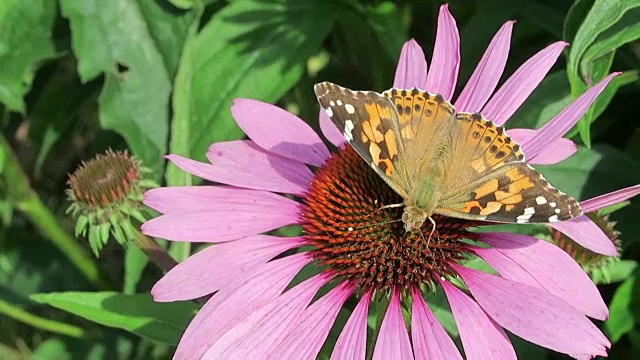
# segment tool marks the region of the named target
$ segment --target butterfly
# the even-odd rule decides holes
[[[419,230],[427,219],[436,227],[431,215],[438,214],[456,218],[506,223],[554,223],[582,215],[581,207],[576,200],[553,187],[539,172],[527,164],[519,145],[506,134],[505,129],[494,124],[477,113],[457,113],[453,106],[441,96],[416,89],[391,89],[382,93],[370,91],[354,91],[329,82],[315,84],[314,89],[319,103],[333,122],[342,132],[346,140],[386,183],[404,199],[404,203],[386,206],[404,206],[402,220],[406,231]]]

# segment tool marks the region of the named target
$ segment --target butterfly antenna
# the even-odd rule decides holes
[[[348,227],[348,230],[351,231],[357,230],[370,227],[384,225],[388,224],[403,221],[400,219],[395,219],[397,220],[393,220],[377,223],[369,224],[354,228],[355,227]]]

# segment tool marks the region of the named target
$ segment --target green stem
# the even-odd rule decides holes
[[[159,268],[165,272],[167,272],[178,264],[167,252],[166,250],[159,245],[155,240],[144,235],[136,227],[135,232],[134,242],[137,247],[146,254],[149,259],[156,264]]]
[[[0,134],[0,151],[5,159],[1,172],[9,196],[18,210],[22,211],[29,220],[55,245],[83,275],[90,283],[98,288],[108,288],[107,282],[102,279],[97,265],[94,259],[85,248],[84,248],[60,226],[58,221],[51,212],[42,202],[36,192],[31,188],[29,179],[20,166],[15,154],[2,134]]]
[[[84,330],[78,327],[64,323],[40,317],[32,314],[26,311],[0,299],[0,313],[38,329],[44,330],[72,337],[79,338],[84,336]]]

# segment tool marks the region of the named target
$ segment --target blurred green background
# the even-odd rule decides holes
[[[416,38],[430,59],[440,1],[288,0],[0,0],[0,112],[2,120],[0,167],[0,359],[168,359],[197,307],[196,303],[153,304],[147,292],[162,273],[133,246],[126,250],[112,241],[96,260],[85,240],[72,238],[74,223],[64,212],[69,205],[64,193],[67,177],[80,163],[107,149],[128,149],[154,171],[152,177],[163,185],[184,185],[194,181],[163,160],[163,154],[174,153],[202,160],[209,143],[244,138],[228,111],[233,98],[244,97],[273,102],[302,117],[318,130],[318,108],[311,86],[326,79],[354,89],[385,90],[391,86],[400,48],[407,39]],[[540,169],[557,186],[582,200],[640,182],[640,80],[640,0],[453,0],[447,3],[460,29],[462,58],[458,91],[464,85],[493,35],[505,21],[516,19],[510,56],[503,80],[528,58],[553,41],[564,40],[572,44],[538,89],[506,126],[537,128],[588,87],[613,71],[623,71],[569,135],[579,146],[579,153],[561,164]],[[623,260],[612,262],[595,279],[612,312],[609,320],[600,324],[612,342],[611,359],[640,358],[640,284],[635,283],[638,276],[640,201],[633,201],[611,215],[620,234]],[[521,359],[559,359],[563,357],[522,341],[515,341]],[[169,250],[176,260],[183,260],[192,251],[187,244],[173,244]],[[73,291],[83,293],[48,294]]]

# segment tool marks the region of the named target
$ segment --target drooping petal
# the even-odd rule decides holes
[[[410,89],[416,87],[420,89],[424,89],[427,76],[427,64],[423,50],[413,38],[404,44],[402,48],[397,67],[394,80],[393,87],[403,89]]]
[[[457,81],[460,62],[460,38],[455,20],[448,9],[448,5],[445,4],[440,7],[436,37],[432,59],[432,67],[427,76],[426,84],[424,90],[428,91],[432,93],[440,94],[447,100],[451,102]]]
[[[376,342],[372,360],[384,360],[391,359],[406,360],[412,360],[413,356],[409,337],[402,313],[400,301],[400,289],[394,288],[391,300],[382,323],[380,329]]]
[[[412,294],[413,298],[411,327],[412,335],[414,356],[416,360],[443,359],[462,360],[462,357],[454,342],[429,308],[424,299],[420,291],[417,287],[412,287]]]
[[[528,156],[528,150],[526,146],[521,146],[521,150],[525,154],[527,163],[539,165],[546,165],[558,163],[566,159],[577,152],[577,147],[573,141],[560,137],[557,138],[538,154],[531,157]],[[515,141],[519,144],[526,144],[528,140],[536,134],[536,130],[528,129],[512,129],[507,131],[507,134]]]
[[[202,358],[204,360],[233,359],[263,359],[268,358],[289,333],[292,329],[292,324],[308,305],[321,287],[329,281],[330,277],[323,273],[302,282],[251,314],[244,320],[229,330],[215,343],[210,347]]]
[[[557,115],[538,130],[533,137],[529,138],[527,141],[520,144],[527,152],[528,157],[533,158],[554,141],[562,136],[571,129],[586,112],[599,95],[613,78],[620,73],[612,73],[604,79],[581,95]]]
[[[567,221],[556,223],[550,223],[548,225],[561,232],[582,246],[597,253],[609,256],[617,256],[618,254],[616,247],[604,232],[590,219],[584,215]]]
[[[209,167],[206,179],[234,186],[300,195],[305,193],[309,184],[313,178],[313,173],[305,164],[285,158],[275,154],[268,153],[251,141],[231,141],[211,144],[206,155],[213,166]]]
[[[610,343],[595,325],[579,311],[559,298],[542,289],[530,286],[460,266],[454,264],[454,268],[463,279],[474,297],[484,311],[488,314],[499,324],[511,332],[524,339],[547,348],[567,354],[582,353],[606,356],[606,349],[610,347]]]
[[[327,140],[337,147],[339,147],[345,143],[345,137],[336,126],[330,119],[326,113],[324,109],[320,109],[319,116],[319,122],[320,128],[323,134]]]
[[[253,276],[253,272],[266,262],[285,251],[302,244],[305,240],[300,237],[287,238],[262,235],[258,235],[236,241],[208,247],[193,255],[173,268],[153,286],[151,293],[155,302],[167,302],[188,300],[202,297],[212,293],[224,287],[233,282],[242,282],[247,276]]]
[[[548,45],[545,49],[540,51],[528,60],[519,68],[513,74],[489,100],[482,110],[483,116],[498,125],[503,125],[517,110],[531,94],[544,78],[552,67],[568,43],[561,41]]]
[[[232,205],[228,204],[221,206],[213,203],[210,210],[185,213],[169,213],[150,220],[141,226],[141,230],[145,235],[177,241],[202,242],[221,242],[230,241],[272,230],[280,227],[297,223],[299,219],[300,204],[288,198],[267,192],[255,191],[255,195],[252,200],[240,199]]]
[[[287,337],[273,353],[271,357],[275,359],[307,359],[311,360],[316,359],[318,354],[322,347],[344,303],[352,293],[355,288],[353,284],[343,282],[327,294],[311,305],[305,310],[297,320],[292,330]]]
[[[372,298],[373,292],[370,290],[363,295],[341,332],[336,342],[331,356],[331,360],[364,360],[366,355],[367,333],[367,322],[369,306]]]
[[[452,313],[457,325],[465,355],[469,360],[484,359],[516,359],[516,354],[511,342],[500,326],[499,326],[482,310],[478,304],[457,288],[442,278],[440,282],[447,296]]]
[[[251,99],[235,99],[231,108],[232,115],[242,130],[258,145],[266,151],[297,161],[316,166],[321,166],[330,155],[328,150],[316,132],[300,118],[274,105]]]
[[[176,155],[168,155],[167,158],[182,170],[207,180],[245,188],[295,194],[300,195],[304,194],[313,175],[304,164],[273,155],[259,154],[262,159],[253,158],[248,154],[240,153],[239,157],[227,157],[213,165],[203,163]],[[216,143],[215,146],[225,146],[224,143]]]
[[[531,286],[542,288],[562,299],[579,310],[584,314],[593,318],[603,320],[608,317],[608,310],[598,290],[583,269],[564,251],[551,243],[528,236],[508,233],[483,233],[478,235],[480,240],[492,246],[492,248],[474,248],[474,252],[490,264],[504,278]]]
[[[597,211],[608,206],[625,201],[639,194],[640,194],[640,185],[635,185],[606,194],[590,199],[581,202],[581,206],[584,213],[588,213],[592,212]]]
[[[473,73],[455,103],[455,107],[458,112],[479,112],[483,107],[495,89],[504,70],[508,56],[513,25],[514,21],[508,21],[501,27],[492,40]]]
[[[457,325],[467,360],[500,359],[508,360],[517,358],[513,346],[501,327],[496,324],[480,307],[478,304],[457,288],[445,280],[441,280],[440,282],[444,289]]]
[[[275,260],[260,266],[251,278],[246,279],[242,282],[235,282],[219,291],[203,306],[187,328],[181,339],[174,356],[174,360],[183,360],[200,359],[205,352],[228,330],[245,319],[249,315],[278,297],[299,271],[313,259],[308,253],[300,253],[294,255]]]

